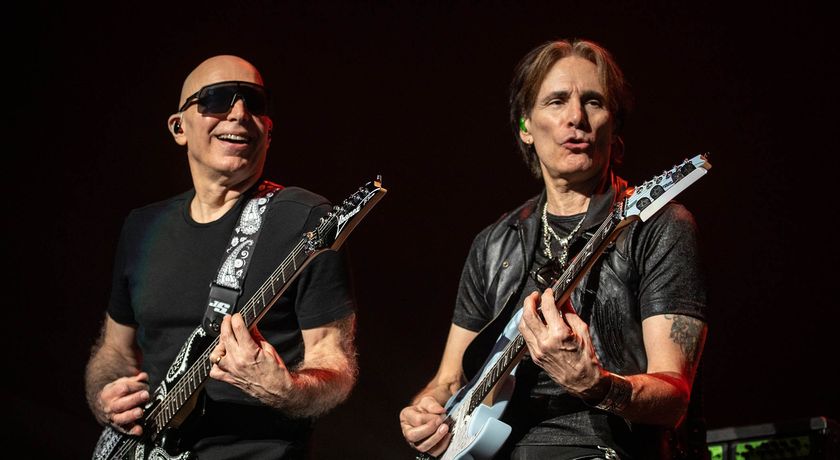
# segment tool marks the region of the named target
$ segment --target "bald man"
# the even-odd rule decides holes
[[[108,438],[149,435],[145,410],[167,395],[185,367],[185,344],[201,343],[195,332],[207,316],[211,282],[216,280],[240,215],[256,193],[265,193],[266,186],[273,191],[262,213],[262,227],[239,294],[239,305],[250,299],[291,251],[303,232],[313,228],[332,207],[326,199],[303,188],[278,186],[262,177],[272,132],[269,98],[260,73],[252,64],[236,56],[213,56],[200,64],[184,80],[177,112],[168,118],[168,128],[176,143],[185,147],[193,188],[172,198],[133,210],[124,221],[115,259],[111,294],[102,330],[86,368],[86,397],[96,419],[106,427],[96,451]],[[345,400],[356,382],[357,368],[354,347],[355,304],[343,252],[326,251],[313,260],[257,325],[249,330],[240,314],[224,315],[218,327],[218,344],[209,347],[210,377],[182,413],[189,414],[166,446],[170,454],[188,452],[202,459],[242,458],[257,459],[298,458],[304,456],[313,421]],[[150,443],[146,436],[141,444],[145,449],[160,448],[160,438]]]

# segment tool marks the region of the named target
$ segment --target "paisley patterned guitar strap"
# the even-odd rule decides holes
[[[253,195],[244,206],[227,247],[215,280],[212,281],[207,307],[202,323],[202,327],[210,336],[218,336],[223,316],[233,313],[241,293],[244,279],[259,236],[264,214],[270,201],[283,187],[264,179],[259,185]]]

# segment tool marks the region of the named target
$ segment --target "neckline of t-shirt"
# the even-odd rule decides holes
[[[567,232],[573,228],[585,217],[586,212],[565,216],[559,216],[546,213],[547,219],[550,225],[554,227],[558,227],[562,229]]]
[[[238,216],[244,199],[247,194],[243,194],[238,198],[236,203],[221,217],[211,222],[202,223],[195,221],[190,212],[190,205],[195,196],[196,191],[193,188],[187,196],[182,209],[183,218],[188,225],[198,228],[202,228],[211,227],[217,225],[222,225],[226,223],[231,219],[235,218],[234,216]]]

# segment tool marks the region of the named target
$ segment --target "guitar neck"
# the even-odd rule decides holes
[[[612,213],[608,216],[582,249],[573,259],[563,274],[552,286],[556,303],[565,302],[569,297],[573,289],[596,261],[598,256],[617,238],[621,230],[627,226],[636,217],[624,218],[624,201],[620,201],[614,205]]]
[[[287,257],[274,271],[260,287],[247,303],[240,310],[247,327],[257,323],[286,290],[294,279],[301,273],[303,269],[320,251],[316,249],[319,245],[319,235],[323,235],[335,228],[336,222],[331,219],[324,222],[317,231],[306,234],[297,244]]]
[[[581,250],[574,258],[562,275],[552,286],[556,303],[565,302],[569,297],[572,291],[592,265],[597,261],[597,257],[617,238],[620,233],[633,219],[623,218],[624,201],[620,201],[615,206],[613,211]],[[523,357],[526,344],[524,338],[517,332],[501,352],[498,359],[475,386],[470,398],[468,414],[483,402],[503,376],[507,375],[512,369]]]

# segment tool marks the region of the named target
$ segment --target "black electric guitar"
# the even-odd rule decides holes
[[[511,431],[511,427],[500,420],[513,392],[515,381],[515,369],[527,349],[524,339],[518,331],[522,308],[511,317],[509,311],[501,313],[477,335],[470,347],[480,342],[492,345],[492,350],[481,357],[487,359],[477,369],[471,381],[465,385],[447,401],[445,422],[449,425],[452,436],[447,450],[438,457],[442,460],[490,459],[501,447]],[[624,198],[616,203],[611,213],[551,287],[557,304],[564,303],[601,253],[612,243],[629,224],[637,220],[645,221],[655,214],[673,198],[705,174],[711,167],[705,155],[698,155],[679,164],[637,187],[628,189]],[[421,454],[419,459],[431,459],[427,454]]]
[[[177,428],[191,412],[202,387],[208,378],[212,365],[209,361],[209,355],[218,343],[218,336],[206,332],[202,326],[198,326],[187,339],[167,373],[167,378],[154,390],[152,399],[144,408],[143,435],[138,437],[121,433],[109,426],[104,429],[96,445],[93,455],[93,460],[184,460],[196,457],[189,451],[179,452],[177,446]],[[339,248],[362,219],[383,196],[387,190],[381,186],[381,177],[374,181],[368,182],[322,218],[316,228],[304,234],[289,254],[240,310],[247,326],[252,326],[262,318],[309,263],[322,252]]]

